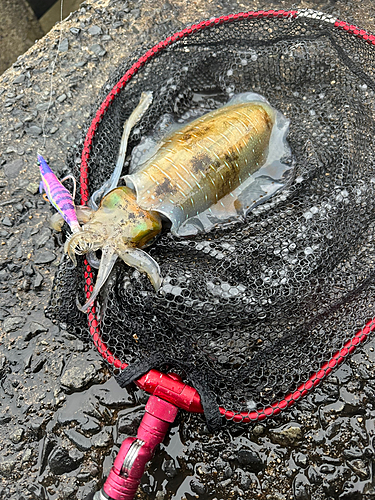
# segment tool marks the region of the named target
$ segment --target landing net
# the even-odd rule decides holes
[[[359,344],[373,329],[375,291],[374,270],[375,96],[375,36],[326,15],[309,10],[248,12],[205,21],[174,34],[138,58],[123,63],[110,77],[100,96],[85,140],[67,162],[80,184],[80,203],[86,203],[92,193],[110,176],[115,165],[123,123],[137,104],[143,90],[153,91],[154,100],[146,115],[131,133],[129,152],[153,129],[163,113],[172,114],[176,122],[199,107],[211,110],[228,101],[233,94],[252,91],[263,96],[290,121],[288,140],[294,160],[293,174],[282,190],[250,212],[244,221],[185,239],[164,234],[147,251],[159,263],[164,280],[162,289],[156,293],[147,277],[118,261],[88,318],[76,309],[76,295],[83,304],[95,279],[94,271],[81,260],[74,270],[68,260],[62,261],[55,280],[48,313],[82,339],[92,338],[108,362],[121,371],[122,382],[130,382],[151,369],[176,370],[200,393],[208,421],[214,422],[220,405],[226,415],[256,418],[275,413],[305,393]]]

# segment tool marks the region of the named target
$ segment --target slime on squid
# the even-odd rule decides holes
[[[151,139],[152,147],[145,153],[141,152],[142,143],[133,150],[131,172],[123,177],[125,185],[119,186],[131,130],[146,112],[152,101],[152,92],[145,92],[125,124],[116,166],[110,178],[91,196],[88,206],[74,206],[73,197],[52,172],[43,158],[38,155],[43,187],[49,200],[58,211],[51,219],[53,229],[60,231],[65,220],[73,231],[65,243],[64,250],[76,265],[76,255],[91,254],[98,250],[102,251],[97,278],[92,294],[84,306],[77,305],[84,313],[91,307],[119,257],[128,265],[147,274],[156,291],[161,287],[162,277],[158,263],[143,249],[150,245],[162,231],[163,221],[169,221],[172,234],[176,236],[187,236],[212,229],[234,217],[244,217],[254,205],[266,199],[283,186],[285,173],[292,167],[283,160],[291,156],[286,140],[289,122],[261,96],[253,93],[238,94],[223,106],[179,127],[175,126],[157,143]]]

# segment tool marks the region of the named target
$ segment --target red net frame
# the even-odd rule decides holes
[[[303,17],[318,18],[335,28],[346,32],[348,36],[354,36],[370,44],[375,45],[375,35],[348,23],[309,9],[284,11],[286,10],[251,11],[228,15],[204,21],[190,26],[168,37],[154,46],[138,59],[114,86],[101,104],[92,121],[86,136],[81,157],[80,180],[80,186],[81,204],[86,205],[89,199],[88,180],[88,163],[93,142],[99,123],[117,96],[125,87],[130,80],[150,59],[173,43],[196,32],[216,25],[234,22],[245,19],[270,18],[292,18]],[[345,343],[343,347],[338,351],[312,375],[293,392],[289,394],[282,399],[264,408],[250,412],[246,411],[237,413],[220,407],[220,412],[226,419],[241,422],[261,421],[267,418],[278,414],[298,401],[315,387],[346,359],[359,345],[363,343],[375,328],[375,320],[370,320],[367,324]],[[187,411],[203,413],[198,392],[193,388],[183,383],[179,377],[173,373],[168,375],[156,370],[152,370],[136,381],[137,386],[150,393],[158,396]],[[113,354],[101,338],[99,321],[97,317],[96,303],[88,310],[88,324],[90,334],[97,349],[103,358],[117,369],[125,369],[128,365]],[[91,267],[85,259],[85,291],[87,300],[93,291],[94,282]]]

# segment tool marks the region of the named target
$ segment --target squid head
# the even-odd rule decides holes
[[[127,187],[123,186],[110,191],[102,200],[97,211],[93,211],[89,221],[83,225],[82,230],[72,235],[65,244],[65,250],[75,264],[76,262],[75,254],[84,254],[101,250],[102,254],[97,279],[92,294],[84,306],[79,306],[81,311],[86,312],[93,303],[103,285],[106,281],[118,257],[122,259],[126,264],[147,274],[155,290],[159,290],[162,280],[159,266],[156,261],[142,249],[151,244],[162,228],[162,222],[160,216],[155,212],[144,210],[137,205],[135,193]]]

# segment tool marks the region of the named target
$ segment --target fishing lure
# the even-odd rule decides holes
[[[119,256],[127,265],[146,273],[157,291],[162,281],[159,264],[144,250],[162,230],[163,220],[170,220],[172,234],[178,234],[178,228],[191,218],[220,203],[225,207],[225,197],[234,197],[233,192],[266,162],[270,139],[277,113],[268,103],[261,100],[254,102],[231,102],[196,119],[164,138],[153,156],[124,178],[126,186],[117,187],[125,157],[127,142],[130,130],[145,112],[151,102],[151,93],[143,93],[139,103],[125,124],[118,162],[111,178],[91,197],[91,208],[78,207],[74,224],[53,196],[58,190],[51,192],[53,203],[60,213],[55,220],[55,227],[59,226],[62,216],[71,225],[73,233],[65,245],[65,250],[75,264],[75,254],[86,254],[100,249],[102,253],[96,284],[89,299],[81,309],[86,312],[93,303]],[[84,224],[82,228],[77,229],[78,220]],[[99,207],[96,201],[101,197]]]
[[[73,233],[80,231],[81,229],[77,216],[72,194],[63,185],[52,171],[42,156],[38,154],[37,159],[42,180],[41,181],[39,189],[40,193],[44,189],[47,197],[50,202],[58,212],[63,219],[68,223]],[[64,180],[71,176],[67,176]]]

